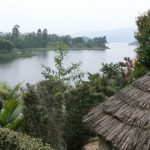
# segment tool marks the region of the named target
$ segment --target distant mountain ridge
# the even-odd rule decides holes
[[[138,41],[133,41],[135,42],[130,42],[129,45],[133,45],[138,46],[139,45]]]
[[[127,43],[134,41],[135,41],[134,34],[136,30],[132,28],[120,28],[122,29],[117,29],[105,31],[84,31],[78,32],[71,34],[73,37],[80,36],[86,36],[91,38],[93,37],[106,36],[109,43],[110,42],[129,42]]]

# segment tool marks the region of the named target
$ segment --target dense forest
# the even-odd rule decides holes
[[[19,25],[15,25],[13,28],[11,33],[2,33],[1,31],[0,38],[0,50],[10,50],[14,48],[20,49],[35,48],[51,48],[55,47],[58,43],[63,43],[67,45],[69,49],[86,49],[84,48],[91,49],[105,49],[107,48],[105,44],[107,43],[107,41],[106,36],[102,37],[96,37],[92,39],[91,38],[83,37],[77,37],[73,38],[69,35],[63,36],[59,36],[55,34],[48,34],[48,30],[46,28],[42,30],[40,29],[37,30],[37,32],[34,32],[22,34],[19,31]]]
[[[13,150],[18,149],[28,149],[26,146],[30,145],[30,149],[40,149],[71,150],[81,150],[88,140],[95,135],[86,128],[82,121],[85,114],[94,106],[104,101],[109,97],[116,93],[116,92],[136,79],[147,73],[150,69],[150,11],[138,17],[136,22],[138,29],[135,36],[139,44],[136,50],[137,56],[136,60],[132,60],[127,57],[121,62],[114,64],[104,64],[100,72],[92,74],[88,73],[88,81],[83,80],[84,73],[80,70],[80,63],[71,64],[69,68],[64,67],[62,62],[65,55],[67,53],[65,49],[67,44],[69,45],[68,39],[70,38],[72,42],[70,44],[76,43],[75,46],[82,41],[80,38],[60,37],[52,35],[47,35],[47,30],[38,30],[37,34],[33,33],[25,35],[19,35],[18,26],[14,27],[12,34],[8,34],[1,36],[6,39],[2,42],[8,43],[7,39],[11,42],[9,47],[13,47],[11,43],[15,44],[16,40],[22,40],[25,47],[25,41],[31,42],[34,38],[39,39],[48,39],[48,43],[52,42],[57,43],[56,56],[54,58],[56,70],[54,70],[47,66],[43,66],[43,70],[42,74],[46,80],[41,81],[34,85],[28,83],[25,88],[19,84],[14,87],[11,87],[5,83],[0,83],[0,107],[1,111],[0,116],[0,123],[2,130],[0,130],[0,149],[4,148]],[[38,139],[33,139],[21,133],[25,133],[35,138],[40,138],[42,142]],[[42,41],[38,47],[45,46],[44,40],[39,40]],[[57,42],[62,39],[67,41],[62,44]],[[16,45],[14,46],[18,48],[23,48]],[[103,39],[106,43],[106,39],[104,36]],[[93,39],[91,42],[95,41],[99,40]],[[6,132],[4,128],[10,128],[6,130]],[[11,139],[12,136],[16,138]],[[18,131],[16,132],[10,130],[12,130]],[[51,145],[51,148],[48,146]],[[37,45],[32,41],[36,45]]]

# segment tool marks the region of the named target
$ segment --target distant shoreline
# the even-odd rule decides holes
[[[136,41],[132,42],[131,42],[127,45],[132,46],[138,46],[140,44]]]
[[[88,48],[88,47],[81,47],[80,49],[79,47],[73,47],[72,48],[70,47],[68,48],[68,50],[106,50],[106,49],[111,49],[110,48],[106,46],[106,47],[92,47],[92,48]],[[31,50],[31,51],[54,51],[55,49],[54,47],[49,47],[49,48],[28,48],[27,50]],[[26,50],[26,49],[25,50]]]
[[[69,50],[102,50],[111,49],[108,47],[97,47],[89,48],[85,47],[81,48],[76,47],[72,48],[69,48]]]
[[[47,48],[35,48],[19,49],[15,49],[9,52],[4,51],[0,51],[0,61],[7,60],[5,59],[10,60],[11,60],[19,58],[23,58],[35,56],[37,55],[37,52],[42,52],[46,51],[44,52],[51,51],[55,51],[55,49],[51,47]],[[92,47],[94,48],[83,47],[79,48],[79,47],[68,48],[68,51],[73,51],[88,50],[90,51],[95,50],[103,51],[110,48],[106,46],[107,47]]]

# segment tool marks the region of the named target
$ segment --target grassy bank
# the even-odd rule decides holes
[[[110,48],[106,46],[104,47],[68,47],[68,50],[105,50]],[[47,48],[44,48],[44,50],[48,50],[52,51],[56,49],[55,47],[51,46]],[[36,50],[36,49],[35,48],[35,50]]]
[[[6,60],[17,59],[15,58],[26,57],[31,57],[35,55],[36,54],[33,54],[31,50],[17,50],[15,49],[9,52],[6,51],[0,52],[0,61]]]
[[[49,51],[53,51],[57,48],[53,47],[49,47],[47,48],[33,48],[21,50],[17,49],[15,49],[11,51],[5,51],[5,50],[0,52],[0,61],[8,60],[12,60],[18,58],[22,58],[35,56],[39,53],[37,52]],[[104,50],[109,48],[107,47],[91,47],[93,48],[85,47],[68,47],[69,50]]]
[[[74,48],[69,48],[69,50],[105,50],[110,48],[108,47],[91,47],[93,48],[85,47],[72,47]]]

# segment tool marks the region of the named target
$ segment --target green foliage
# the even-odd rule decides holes
[[[52,150],[52,148],[48,145],[44,145],[41,141],[40,139],[31,138],[31,137],[18,132],[15,132],[5,128],[0,128],[0,149],[3,150]]]
[[[132,82],[132,79],[133,81],[131,74],[132,76],[133,66],[134,66],[132,60],[130,58],[126,57],[125,59],[124,57],[125,62],[121,62],[114,64],[103,64],[103,66],[101,70],[102,74],[102,78],[101,76],[99,83],[100,81],[101,87],[100,85],[102,91],[104,92],[104,95],[109,96],[113,95],[116,92],[120,89],[127,85],[128,84]],[[97,78],[96,79],[97,81]]]
[[[7,100],[8,96],[9,98],[10,93],[12,90],[12,88],[5,82],[0,82],[0,99],[3,100]]]
[[[4,39],[0,39],[0,51],[5,52],[5,51],[9,51],[13,50],[13,43],[9,41]]]
[[[23,58],[28,57],[30,57],[37,54],[33,54],[31,50],[23,50],[13,49],[12,51],[5,53],[7,52],[4,52],[0,53],[0,61],[7,61],[5,60],[9,61],[8,60],[10,61],[14,59],[22,57]]]
[[[123,79],[123,73],[122,71],[119,63],[115,64],[114,64],[110,63],[112,64],[107,64],[103,65],[102,69],[100,70],[104,73],[103,74],[100,81],[101,87],[100,85],[101,89],[105,95],[110,96],[114,94],[116,92],[121,88],[125,86],[125,81]]]
[[[14,47],[18,49],[35,48],[43,48],[47,47],[48,43],[48,36],[47,29],[44,29],[42,33],[41,28],[40,31],[39,29],[37,33],[34,32],[23,34],[22,35],[19,31],[19,27],[20,29],[19,25],[15,25],[12,30],[12,33],[6,34],[3,35],[2,38],[10,41],[14,44]]]
[[[17,130],[19,127],[19,126],[23,120],[24,116],[23,115],[24,105],[22,100],[10,99],[11,100],[7,100],[4,104],[1,111],[0,116],[0,125],[3,127],[7,127],[13,130]]]
[[[80,150],[92,135],[92,133],[82,124],[83,117],[89,110],[90,109],[94,106],[105,100],[105,97],[100,93],[99,93],[92,91],[92,88],[90,84],[88,83],[84,83],[80,84],[65,94],[66,104],[66,118],[64,128],[64,132],[65,132],[64,136],[67,147],[67,150]]]
[[[54,58],[54,59],[56,70],[53,69],[49,67],[43,66],[45,70],[42,73],[45,78],[45,79],[49,79],[62,80],[67,82],[72,81],[74,81],[80,79],[85,75],[81,72],[80,67],[81,63],[80,62],[78,63],[73,63],[67,68],[66,69],[63,65],[63,61],[65,54],[66,56],[67,50],[67,45],[62,43],[58,43],[60,44],[56,45],[56,51],[55,49],[56,55]]]
[[[63,83],[64,82],[53,80],[46,80],[38,83],[35,87],[30,86],[29,85],[27,90],[24,94],[24,102],[27,109],[26,108],[25,114],[25,118],[27,122],[26,130],[25,132],[30,135],[41,138],[44,143],[49,143],[56,149],[60,150],[64,150],[65,144],[64,145],[63,134],[63,119],[64,111],[63,107],[64,103],[63,94],[66,89],[66,88]]]
[[[75,46],[80,48],[84,46],[85,44],[85,42],[83,38],[81,37],[75,37],[77,38],[73,38],[72,43],[74,48]]]
[[[94,106],[100,102],[102,102],[105,98],[102,94],[94,91],[89,83],[83,83],[85,82],[79,84],[75,87],[70,87],[60,80],[55,80],[51,79],[39,82],[36,86],[28,85],[28,89],[24,94],[24,102],[27,109],[26,109],[25,113],[25,117],[27,121],[26,133],[35,137],[41,138],[44,143],[50,143],[54,148],[59,150],[70,149],[81,149],[82,147],[87,141],[92,134],[84,126],[82,122],[83,117],[88,111],[92,106]]]
[[[43,129],[44,131],[44,127],[42,130],[41,128],[41,126],[42,122],[44,126],[44,124],[41,119],[41,117],[42,117],[40,113],[41,113],[41,105],[38,94],[36,92],[34,88],[32,88],[28,87],[27,91],[23,94],[23,98],[24,104],[26,108],[24,112],[25,120],[25,127],[24,129],[26,133],[31,135],[32,136],[41,138],[42,134],[41,133]]]
[[[55,34],[51,34],[53,35],[49,35],[49,46],[51,46],[55,45],[55,43],[61,42],[66,44],[66,46],[67,44],[69,48],[77,49],[92,48],[106,48],[105,44],[107,43],[107,40],[105,36],[103,37],[98,37],[91,39],[92,38],[82,37],[78,37],[72,38],[68,35],[64,36],[59,36]]]
[[[17,85],[13,87],[9,86],[6,82],[0,82],[0,99],[5,101],[9,99],[16,99],[20,97],[19,91],[20,93],[21,84],[17,84]]]
[[[132,73],[132,77],[136,79],[137,79],[143,76],[149,71],[144,65],[137,61],[136,60],[134,67],[134,69]]]
[[[105,48],[106,46],[105,45],[107,42],[105,35],[104,37],[96,37],[92,39],[88,38],[87,39],[83,37],[74,38],[73,40],[73,44],[76,46],[77,44],[77,47],[86,47],[87,46],[89,48]],[[75,40],[75,44],[74,42]]]
[[[69,84],[63,84],[66,86],[66,90],[60,91],[58,95],[61,95],[59,101],[60,99],[60,106],[64,106],[64,112],[62,111],[63,116],[58,116],[61,118],[60,121],[54,122],[60,124],[64,125],[61,131],[63,133],[64,131],[64,138],[66,145],[67,150],[72,150],[81,149],[82,147],[87,141],[92,134],[85,128],[82,122],[83,117],[88,111],[92,107],[105,100],[109,96],[113,95],[115,93],[120,89],[131,82],[132,80],[130,77],[132,72],[133,66],[133,62],[128,58],[124,58],[125,62],[121,62],[116,64],[104,64],[101,70],[102,74],[89,74],[89,81],[76,83],[74,87],[69,87]],[[70,76],[76,77],[74,71],[78,71],[77,72],[78,77],[80,80],[80,76],[78,68],[70,67],[73,71],[69,71],[71,70],[63,67],[63,60],[66,53],[65,49],[65,45],[61,44],[63,45],[58,45],[57,50],[57,54],[54,59],[55,61],[56,70],[53,70],[50,68],[45,67],[45,71],[43,73],[44,77],[49,80],[49,82],[58,82],[67,83],[65,81],[70,84]],[[54,108],[54,112],[47,110],[52,114],[51,118],[54,118],[58,110],[61,112],[61,107],[57,107],[55,110],[55,102],[53,104],[50,108]],[[56,100],[51,94],[51,99]],[[45,84],[48,83],[48,81],[45,81]],[[55,84],[56,88],[58,86]],[[50,132],[53,133],[53,131]],[[44,90],[39,90],[42,91]]]
[[[138,29],[137,33],[136,33],[135,37],[137,40],[139,44],[138,48],[136,50],[137,54],[138,64],[137,64],[138,66],[140,62],[141,63],[140,67],[142,64],[144,68],[145,66],[149,71],[150,69],[150,37],[149,39],[150,35],[150,11],[147,12],[143,14],[144,15],[139,16],[136,22]]]
[[[96,49],[101,48],[106,48],[105,44],[107,43],[107,40],[105,36],[103,37],[98,37],[91,39],[92,38],[82,37],[77,37],[73,38],[69,35],[63,36],[59,36],[55,34],[48,34],[48,31],[45,27],[42,32],[41,28],[37,30],[37,33],[33,32],[29,33],[21,34],[19,31],[20,26],[19,25],[15,25],[12,29],[12,33],[5,33],[7,34],[1,33],[1,39],[7,40],[13,43],[14,47],[14,48],[18,49],[37,48],[45,48],[47,47],[52,48],[58,43],[65,43],[69,48],[78,49],[85,49],[85,48],[89,49],[96,48]]]
[[[7,83],[3,82],[1,82],[0,85],[0,98],[1,102],[0,109],[0,125],[3,127],[7,127],[13,130],[17,130],[21,125],[24,118],[23,113],[24,109],[24,105],[22,99],[21,100],[21,95],[20,91],[21,85],[19,84],[14,87],[10,87]]]
[[[89,39],[86,44],[88,48],[92,48],[94,45],[93,40]]]
[[[45,28],[43,31],[43,37],[42,35],[43,41],[42,46],[45,47],[47,46],[48,40],[48,30]]]
[[[98,37],[93,39],[94,46],[97,47],[105,47],[105,45],[107,42],[106,36],[102,37]]]
[[[14,25],[13,29],[12,30],[12,35],[15,39],[16,38],[19,36],[19,30],[20,26],[18,25]]]
[[[60,80],[56,80],[51,79],[39,82],[35,87],[28,86],[28,90],[24,93],[24,102],[26,106],[25,117],[28,121],[27,122],[27,128],[26,133],[32,135],[32,136],[41,138],[45,142],[50,143],[54,148],[64,150],[66,146],[68,149],[79,149],[87,142],[88,138],[92,135],[84,126],[82,122],[83,117],[92,106],[94,106],[105,99],[101,93],[93,92],[93,91],[89,83],[81,83],[77,86],[72,88],[65,84]]]
[[[64,133],[63,129],[64,111],[65,104],[64,97],[64,92],[65,92],[67,87],[66,87],[62,81],[58,80],[49,80],[41,82],[37,85],[37,92],[38,92],[42,102],[43,106],[44,107],[46,111],[45,112],[47,115],[47,122],[45,119],[45,123],[47,126],[48,131],[47,132],[47,137],[46,141],[52,145],[55,149],[61,150],[65,149],[65,145],[63,137]]]

